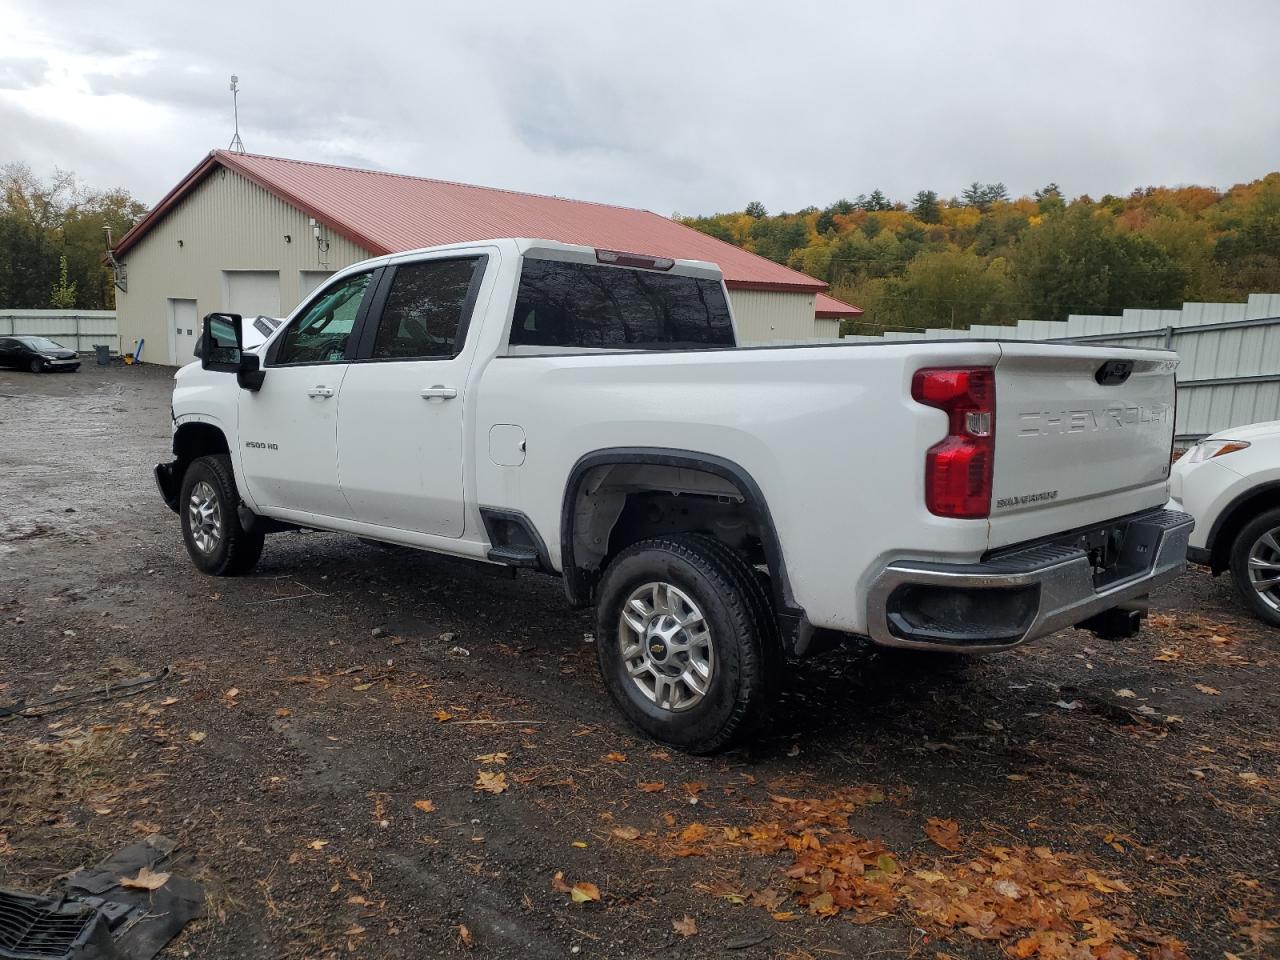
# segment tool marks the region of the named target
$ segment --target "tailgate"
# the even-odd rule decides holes
[[[1101,346],[1074,346],[1003,342],[996,370],[996,440],[989,548],[994,548],[1067,531],[1161,505],[1166,501],[1174,420],[1176,355],[1169,352]]]

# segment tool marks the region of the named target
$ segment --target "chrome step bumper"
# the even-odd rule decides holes
[[[1177,577],[1185,568],[1187,545],[1195,521],[1189,514],[1161,509],[1095,527],[1124,529],[1125,547],[1119,562],[1099,578],[1085,549],[1075,543],[1049,542],[1003,552],[975,565],[901,561],[890,564],[874,582],[868,597],[868,629],[874,643],[894,647],[971,652],[1004,650],[1073,625],[1136,598]],[[927,609],[927,615],[914,614],[906,607]]]

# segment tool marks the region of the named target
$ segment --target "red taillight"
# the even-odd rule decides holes
[[[925,496],[928,509],[935,515],[958,518],[983,518],[989,516],[994,462],[995,398],[994,369],[989,367],[971,368],[933,368],[916,371],[912,384],[912,396],[919,403],[944,410],[949,418],[948,436],[928,450],[925,471]]]

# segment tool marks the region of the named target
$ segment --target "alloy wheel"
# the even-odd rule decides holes
[[[217,493],[208,482],[201,480],[193,486],[188,506],[188,517],[192,538],[198,550],[205,554],[211,554],[216,550],[222,538],[222,524],[220,503]]]
[[[710,628],[702,611],[690,597],[676,586],[665,582],[649,582],[635,589],[622,607],[618,634],[623,663],[628,675],[644,697],[660,708],[677,712],[691,709],[704,699],[713,679],[716,665]]]
[[[1251,585],[1265,605],[1280,613],[1280,527],[1265,532],[1252,544],[1248,556],[1248,577]]]

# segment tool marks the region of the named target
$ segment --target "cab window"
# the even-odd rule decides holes
[[[293,364],[344,363],[348,341],[367,292],[372,274],[367,272],[346,277],[327,288],[285,331],[274,364]]]
[[[462,347],[475,289],[481,277],[483,258],[470,257],[462,259],[432,260],[401,264],[396,269],[379,322],[371,356],[375,359],[417,359],[450,358],[457,356]]]

